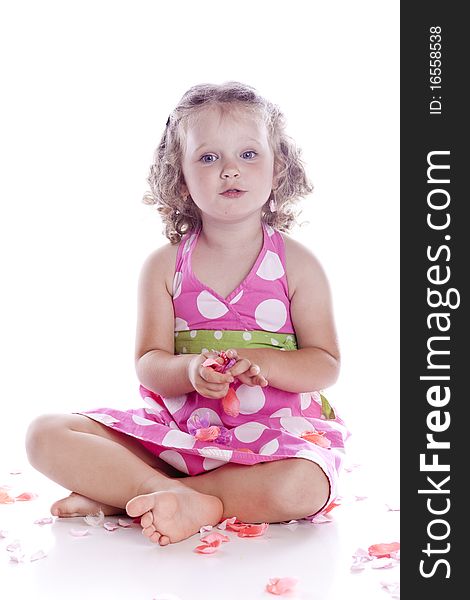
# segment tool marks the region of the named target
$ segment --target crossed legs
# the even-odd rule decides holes
[[[223,519],[234,516],[245,522],[278,522],[297,518],[317,512],[324,506],[329,494],[329,484],[322,470],[312,462],[302,459],[291,459],[246,466],[231,463],[201,475],[185,477],[149,452],[136,440],[82,415],[43,415],[32,422],[27,432],[26,447],[30,464],[49,478],[73,492],[70,496],[54,503],[51,508],[52,514],[63,517],[89,514],[101,509],[107,515],[127,512],[131,517],[140,517],[144,535],[161,545],[179,541],[197,533],[202,525],[214,525]]]

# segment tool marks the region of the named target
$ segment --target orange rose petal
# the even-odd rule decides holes
[[[298,582],[297,578],[286,577],[282,578],[271,578],[266,586],[266,591],[272,594],[279,595],[292,591]]]
[[[238,537],[253,537],[260,536],[264,534],[268,527],[268,523],[264,523],[260,524],[254,524],[248,525],[244,528],[241,529],[238,533]]]
[[[228,392],[222,400],[222,407],[225,413],[230,416],[235,417],[239,416],[240,410],[240,402],[233,388],[229,388]]]
[[[210,427],[198,429],[195,435],[195,439],[202,441],[212,441],[218,438],[220,434],[220,428],[217,426],[210,426]]]
[[[5,491],[2,489],[0,489],[0,504],[9,504],[14,503],[15,500]]]
[[[219,545],[223,542],[227,542],[231,540],[228,536],[221,534],[217,532],[212,532],[205,536],[206,537],[201,538],[201,541],[206,544],[215,544]]]
[[[233,522],[227,522],[226,526],[226,530],[227,529],[238,532],[244,528],[246,528],[248,524],[236,520],[232,523]]]
[[[332,501],[322,512],[323,514],[327,514],[328,513],[336,507],[341,505],[338,503],[334,501]]]
[[[300,437],[315,444],[325,448],[331,448],[331,441],[326,437],[325,432],[313,431],[307,431],[302,433]]]
[[[23,493],[15,497],[15,500],[18,501],[28,501],[36,499],[38,496],[37,494],[29,492],[23,492]]]
[[[207,554],[211,554],[216,552],[219,546],[202,544],[204,545],[200,545],[195,548],[195,552]]]
[[[381,558],[383,557],[390,558],[390,554],[399,550],[400,548],[400,542],[394,542],[392,543],[383,543],[371,545],[368,549],[369,555]]]

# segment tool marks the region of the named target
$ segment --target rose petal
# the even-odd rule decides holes
[[[286,577],[282,578],[271,578],[266,586],[266,591],[272,594],[279,595],[292,591],[298,582],[297,578]]]
[[[14,503],[15,500],[6,492],[4,488],[0,488],[0,504],[9,504]]]
[[[220,428],[217,426],[211,426],[206,428],[198,429],[197,430],[194,437],[198,440],[203,441],[214,441],[219,437],[220,433]]]
[[[218,546],[210,545],[203,544],[203,545],[198,546],[195,548],[195,552],[207,554],[211,554],[217,551]]]
[[[118,521],[118,525],[121,527],[126,528],[131,527],[132,523],[123,519],[119,518]]]
[[[302,433],[300,437],[317,445],[324,448],[331,448],[331,441],[326,437],[325,432],[321,431],[307,431]]]
[[[337,497],[334,501],[330,502],[330,503],[322,512],[322,514],[326,514],[328,513],[336,507],[340,506],[340,503],[336,501],[339,499]]]
[[[82,537],[88,535],[89,531],[87,528],[71,528],[69,532],[72,536],[77,537]]]
[[[89,514],[84,517],[83,518],[86,523],[91,526],[97,527],[101,526],[104,522],[104,514],[102,510],[99,510],[97,513],[93,514]]]
[[[43,517],[45,518],[38,519],[34,521],[34,524],[43,525],[47,524],[51,524],[53,522],[53,518],[51,517]]]
[[[0,539],[2,539],[8,537],[8,532],[5,530],[0,530]]]
[[[239,416],[240,410],[240,401],[235,392],[233,388],[230,387],[226,395],[222,400],[222,407],[225,413],[230,416],[235,417]]]
[[[30,562],[31,562],[45,558],[47,556],[45,552],[42,550],[38,550],[37,552],[33,553],[30,557]]]
[[[103,525],[104,528],[109,531],[113,531],[119,528],[118,524],[114,522],[105,522]]]
[[[263,535],[268,528],[268,523],[264,523],[260,524],[254,524],[248,525],[242,529],[238,533],[238,537],[254,537]]]
[[[236,517],[231,517],[233,518],[226,519],[217,525],[217,528],[223,530],[227,529],[228,524],[233,524],[237,520]]]
[[[205,536],[206,537],[201,538],[201,541],[206,544],[211,544],[209,545],[215,544],[219,545],[223,542],[227,542],[231,540],[228,536],[221,534],[217,532],[212,532]]]
[[[311,523],[318,524],[322,524],[326,523],[333,522],[333,518],[327,515],[323,514],[318,514],[320,515],[316,515],[311,519]]]
[[[23,492],[23,493],[17,496],[15,496],[15,501],[28,501],[36,499],[38,496],[37,494],[30,492]]]
[[[390,558],[384,557],[380,558],[374,558],[374,560],[372,560],[370,564],[371,568],[375,569],[390,568],[394,567],[397,563],[397,562]]]
[[[368,549],[368,551],[371,556],[375,556],[379,558],[384,557],[390,558],[390,553],[395,552],[400,549],[400,542],[394,542],[392,543],[382,543],[371,545]]]

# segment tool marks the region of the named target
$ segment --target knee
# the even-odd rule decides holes
[[[48,414],[44,414],[34,419],[30,424],[27,430],[25,438],[25,444],[27,456],[30,463],[35,467],[42,457],[49,452],[54,441],[58,430],[61,426],[62,419],[62,415]]]
[[[317,464],[305,459],[289,459],[284,479],[279,484],[278,493],[274,496],[279,504],[279,508],[284,508],[288,514],[292,514],[291,519],[300,518],[314,514],[323,508],[327,501],[330,493],[330,489],[329,482],[324,472]]]

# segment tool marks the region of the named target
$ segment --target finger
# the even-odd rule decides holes
[[[257,375],[253,377],[252,378],[254,385],[257,385],[261,387],[266,387],[268,384],[268,382],[266,378],[262,375]]]
[[[251,362],[248,359],[245,358],[238,360],[234,366],[229,369],[228,373],[231,373],[234,377],[237,376],[237,378],[240,374],[244,373],[249,370],[251,366]]]
[[[210,383],[214,383],[223,384],[230,383],[234,381],[233,375],[229,373],[221,373],[216,371],[210,367],[200,367],[200,375],[203,380]]]
[[[229,359],[233,359],[237,360],[238,358],[238,354],[236,350],[234,349],[228,349],[225,354]]]
[[[238,380],[243,384],[247,385],[251,387],[255,385],[253,382],[253,379],[245,372],[246,373],[242,373],[237,376]]]
[[[259,374],[260,372],[260,368],[258,365],[254,364],[252,364],[249,370],[249,375],[251,376],[255,376]]]

